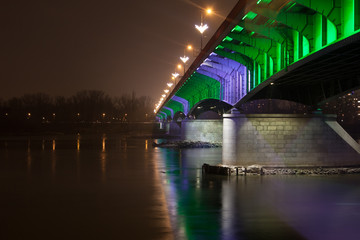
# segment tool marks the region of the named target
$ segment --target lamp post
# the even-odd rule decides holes
[[[201,21],[200,25],[195,25],[195,28],[199,31],[201,35],[200,50],[201,51],[203,47],[203,33],[208,29],[208,25],[203,23],[203,11],[201,14]],[[212,10],[210,9],[205,10],[206,14],[211,14],[212,12]]]
[[[184,55],[184,57],[180,57],[180,58],[183,63],[183,68],[184,74],[185,76],[185,72],[186,68],[185,70],[186,64],[186,63],[189,59],[190,58]]]

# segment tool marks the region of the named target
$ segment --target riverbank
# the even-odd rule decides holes
[[[360,174],[360,166],[354,166],[324,167],[320,167],[316,166],[312,167],[269,167],[257,165],[246,166],[232,166],[219,164],[219,165],[214,166],[207,164],[203,164],[202,168],[202,172],[206,174],[224,175],[231,176],[259,175],[330,175],[353,174]]]
[[[164,141],[166,142],[159,143],[153,142],[153,147],[168,148],[218,148],[223,146],[219,143],[214,143],[198,141]]]

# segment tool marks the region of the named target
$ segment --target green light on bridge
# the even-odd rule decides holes
[[[258,4],[263,3],[268,4],[273,0],[258,0],[257,3]]]
[[[232,32],[241,32],[244,28],[241,27],[237,25],[232,29],[231,33]]]
[[[252,20],[258,15],[255,13],[250,11],[241,19],[244,20],[247,18],[251,20]]]
[[[228,36],[227,36],[221,41],[225,42],[223,41],[228,41],[230,42],[234,39]]]

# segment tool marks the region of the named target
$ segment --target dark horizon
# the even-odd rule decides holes
[[[197,49],[200,42],[200,35],[194,27],[200,20],[202,8],[212,7],[216,11],[214,15],[205,19],[210,27],[206,34],[205,42],[209,39],[238,0],[229,0],[225,1],[215,0],[208,1],[200,0],[180,0],[168,1],[164,0],[131,2],[108,1],[102,4],[95,1],[72,1],[50,2],[42,0],[30,2],[26,1],[8,2],[2,4],[0,17],[3,36],[0,40],[1,48],[0,61],[2,68],[0,77],[4,83],[0,91],[0,98],[7,99],[33,93],[44,92],[50,95],[70,96],[83,89],[94,89],[107,92],[111,96],[120,95],[124,93],[134,91],[141,95],[147,95],[155,99],[159,97],[166,85],[180,60],[179,57],[184,54],[184,47],[190,43]]]

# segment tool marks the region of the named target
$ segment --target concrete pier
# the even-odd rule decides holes
[[[181,140],[198,141],[214,143],[221,143],[223,140],[223,120],[221,119],[201,120],[189,120],[187,119],[182,121],[181,130]]]
[[[247,165],[258,164],[264,166],[280,166],[284,167],[291,166],[347,166],[360,164],[360,146],[336,121],[336,115],[328,115],[316,114],[310,115],[288,114],[241,114],[236,111],[229,114],[224,114],[223,123],[223,164],[248,166]]]

